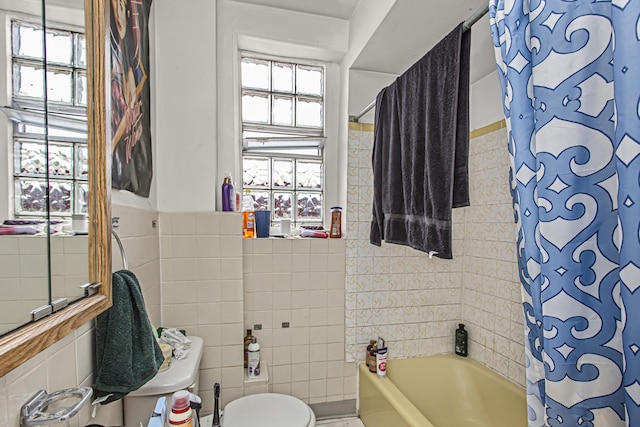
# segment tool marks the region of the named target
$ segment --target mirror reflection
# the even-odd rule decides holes
[[[0,77],[6,79],[1,95],[0,134],[6,148],[2,153],[7,157],[0,160],[0,224],[0,335],[30,321],[32,310],[62,298],[70,302],[82,297],[83,292],[78,286],[88,281],[87,203],[88,199],[88,156],[86,128],[87,82],[83,0],[24,0],[20,2],[0,0],[0,18],[10,30],[2,36],[9,51],[2,55],[5,65]]]

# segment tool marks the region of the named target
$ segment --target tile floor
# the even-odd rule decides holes
[[[316,423],[317,426],[332,427],[364,427],[364,425],[360,419],[352,417],[352,418],[333,419],[320,421]]]

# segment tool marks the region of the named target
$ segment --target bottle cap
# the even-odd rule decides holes
[[[257,337],[252,337],[251,342],[252,344],[257,343]]]
[[[339,206],[335,206],[333,207],[329,208],[332,210],[338,209],[339,210],[340,210],[343,208]]]
[[[190,393],[186,390],[181,390],[176,392],[172,396],[172,411],[182,411],[189,407]]]
[[[250,336],[252,331],[251,329],[247,329],[246,332],[248,336]]]
[[[459,323],[459,328],[462,329],[464,329],[465,325],[461,323],[460,325]]]

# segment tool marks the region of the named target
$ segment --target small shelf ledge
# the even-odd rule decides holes
[[[265,360],[260,360],[260,375],[253,378],[249,378],[247,369],[244,370],[244,384],[247,386],[252,386],[265,385],[269,383],[267,364]]]

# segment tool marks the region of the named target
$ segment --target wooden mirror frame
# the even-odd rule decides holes
[[[97,294],[84,298],[62,310],[43,319],[29,324],[0,339],[0,378],[6,374],[92,319],[111,306],[111,208],[110,204],[111,186],[111,151],[107,137],[108,102],[110,95],[107,85],[107,70],[109,46],[108,28],[109,10],[108,0],[85,0],[85,28],[87,44],[87,66],[88,96],[87,112],[90,185],[89,218],[89,282],[94,283],[102,283]]]

